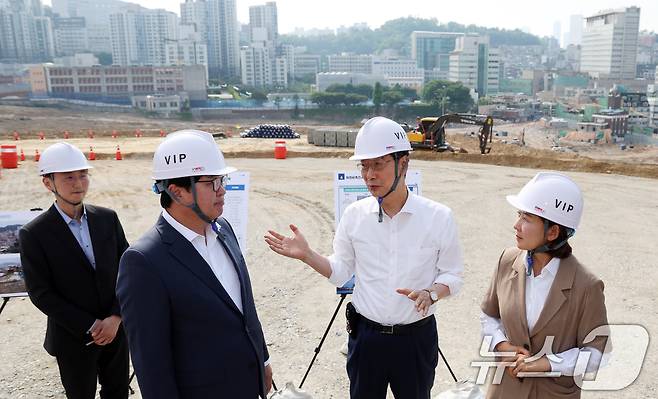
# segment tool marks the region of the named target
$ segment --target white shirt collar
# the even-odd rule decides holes
[[[554,278],[556,276],[559,269],[560,263],[560,258],[555,257],[554,256],[542,270],[540,274],[541,275],[547,275],[549,272],[553,277]],[[527,259],[525,263],[527,269]]]
[[[57,202],[55,200],[54,204],[57,210],[63,218],[66,224],[70,224],[70,222],[74,220],[74,219],[68,216],[59,206]],[[86,208],[83,203],[82,207],[83,209],[82,217],[81,215],[81,221],[84,217],[85,220],[87,217],[86,212]]]
[[[163,209],[162,214],[163,218],[177,231],[186,239],[191,242],[196,239],[200,237],[206,240],[206,238],[211,239],[216,238],[216,235],[208,223],[205,230],[205,236],[199,235],[199,234],[180,223],[173,217],[168,213],[166,209]]]

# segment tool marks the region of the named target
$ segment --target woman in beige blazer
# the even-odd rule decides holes
[[[608,328],[602,281],[586,269],[573,255],[568,240],[578,227],[582,215],[583,203],[581,191],[573,181],[564,175],[555,173],[539,173],[516,195],[507,196],[508,202],[518,209],[518,219],[514,226],[518,247],[504,250],[481,306],[482,335],[492,339],[490,348],[494,351],[507,353],[501,360],[510,362],[499,384],[491,383],[486,398],[526,398],[580,398],[580,389],[574,380],[574,373],[583,374],[575,366],[579,356],[590,355],[585,372],[597,371],[606,345],[605,335],[586,341],[588,334],[598,327]]]

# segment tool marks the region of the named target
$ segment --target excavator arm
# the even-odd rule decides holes
[[[471,114],[446,114],[439,117],[429,128],[425,133],[425,139],[431,141],[433,149],[440,152],[451,149],[449,145],[445,142],[445,128],[448,123],[457,123],[475,125],[480,126],[478,137],[479,138],[480,150],[482,154],[490,152],[491,148],[486,146],[488,140],[490,144],[492,140],[493,119],[491,116]]]

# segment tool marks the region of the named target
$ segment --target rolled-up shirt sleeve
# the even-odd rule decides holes
[[[602,362],[603,354],[598,349],[590,347],[586,347],[582,348],[572,348],[552,356],[547,357],[551,366],[551,371],[555,372],[559,372],[564,376],[574,376],[576,366],[579,356],[589,353],[589,356],[585,371],[587,373],[598,371],[600,366],[605,366],[605,361]]]
[[[499,318],[492,317],[481,311],[480,317],[481,327],[481,334],[482,338],[491,337],[492,339],[491,343],[488,349],[490,351],[494,351],[494,348],[501,342],[508,341],[503,327],[501,322]]]
[[[355,252],[350,238],[347,232],[347,227],[350,217],[350,208],[348,208],[339,223],[333,242],[333,254],[328,257],[332,272],[328,279],[334,286],[341,287],[354,275],[355,269]]]
[[[443,225],[444,227],[441,237],[438,260],[436,266],[438,273],[437,277],[433,282],[443,284],[449,287],[451,296],[456,294],[460,291],[463,284],[463,261],[461,248],[459,240],[457,227],[453,217],[452,212],[449,212]]]

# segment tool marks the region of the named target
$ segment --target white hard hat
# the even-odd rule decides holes
[[[52,173],[63,172],[69,172],[94,168],[88,162],[84,154],[76,147],[68,143],[61,142],[52,145],[45,149],[41,155],[38,165],[40,176]]]
[[[348,159],[353,160],[360,160],[377,158],[389,154],[402,151],[411,151],[411,145],[404,129],[397,123],[385,117],[375,117],[368,120],[360,129],[356,137],[354,155]]]
[[[195,130],[183,130],[169,134],[156,150],[153,159],[153,180],[160,180],[191,176],[220,175],[226,175],[238,169],[226,165],[223,155],[216,144],[212,135],[206,132]]]
[[[565,175],[552,172],[540,172],[522,188],[518,195],[507,195],[507,200],[511,205],[520,210],[543,218],[568,228],[577,229],[580,222],[583,210],[583,199],[581,191],[575,182]]]

